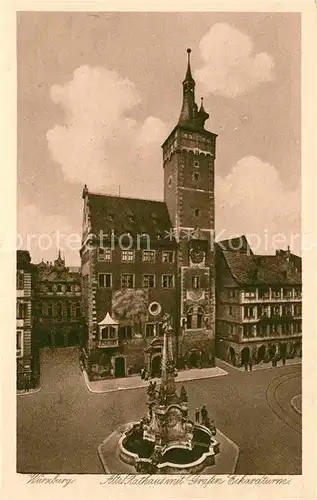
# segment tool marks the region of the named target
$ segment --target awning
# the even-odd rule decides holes
[[[116,326],[120,323],[111,318],[111,317],[109,313],[107,313],[105,317],[102,321],[97,324],[100,326]]]

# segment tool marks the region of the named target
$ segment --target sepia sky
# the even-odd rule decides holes
[[[60,231],[60,245],[69,265],[79,265],[78,245],[73,237],[72,251],[65,235],[81,235],[82,205],[81,193],[85,182],[91,191],[114,194],[125,196],[158,199],[163,198],[163,175],[161,145],[178,120],[182,97],[182,81],[186,72],[187,47],[191,47],[192,72],[196,81],[196,103],[204,95],[204,106],[211,116],[205,127],[217,134],[216,183],[216,227],[220,240],[236,234],[250,234],[250,244],[256,252],[272,253],[276,247],[284,248],[289,243],[294,253],[300,253],[300,241],[291,235],[300,233],[300,18],[298,14],[273,13],[82,13],[31,12],[17,14],[18,108],[18,230],[21,248],[29,247],[34,262],[56,258],[56,231]],[[273,238],[277,233],[283,233],[280,245]],[[31,245],[27,245],[26,234],[34,236]]]

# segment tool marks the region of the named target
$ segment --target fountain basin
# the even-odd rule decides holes
[[[193,432],[193,441],[191,447],[183,446],[179,443],[170,443],[166,446],[162,446],[159,462],[153,468],[153,454],[155,450],[154,442],[141,435],[138,423],[130,423],[126,429],[118,442],[119,458],[125,463],[134,467],[137,472],[144,473],[148,472],[159,474],[193,474],[202,472],[205,468],[215,464],[215,457],[219,452],[219,444],[213,436],[211,430],[204,426],[199,424],[194,425]]]

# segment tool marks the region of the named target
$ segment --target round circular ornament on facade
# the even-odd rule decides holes
[[[160,313],[162,309],[160,304],[157,302],[152,302],[149,306],[148,310],[151,315],[156,316]]]

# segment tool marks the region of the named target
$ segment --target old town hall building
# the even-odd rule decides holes
[[[195,85],[190,66],[190,49],[188,49],[188,64],[183,86],[183,102],[178,122],[163,144],[164,198],[162,202],[91,193],[86,185],[83,192],[83,229],[81,255],[83,310],[87,328],[87,339],[85,349],[85,363],[91,378],[124,376],[139,372],[143,365],[151,375],[159,374],[161,359],[163,323],[168,321],[172,323],[174,350],[179,368],[215,365],[215,256],[213,238],[215,222],[214,205],[214,167],[217,135],[205,130],[205,123],[209,116],[204,109],[202,101],[199,110],[195,100]]]

